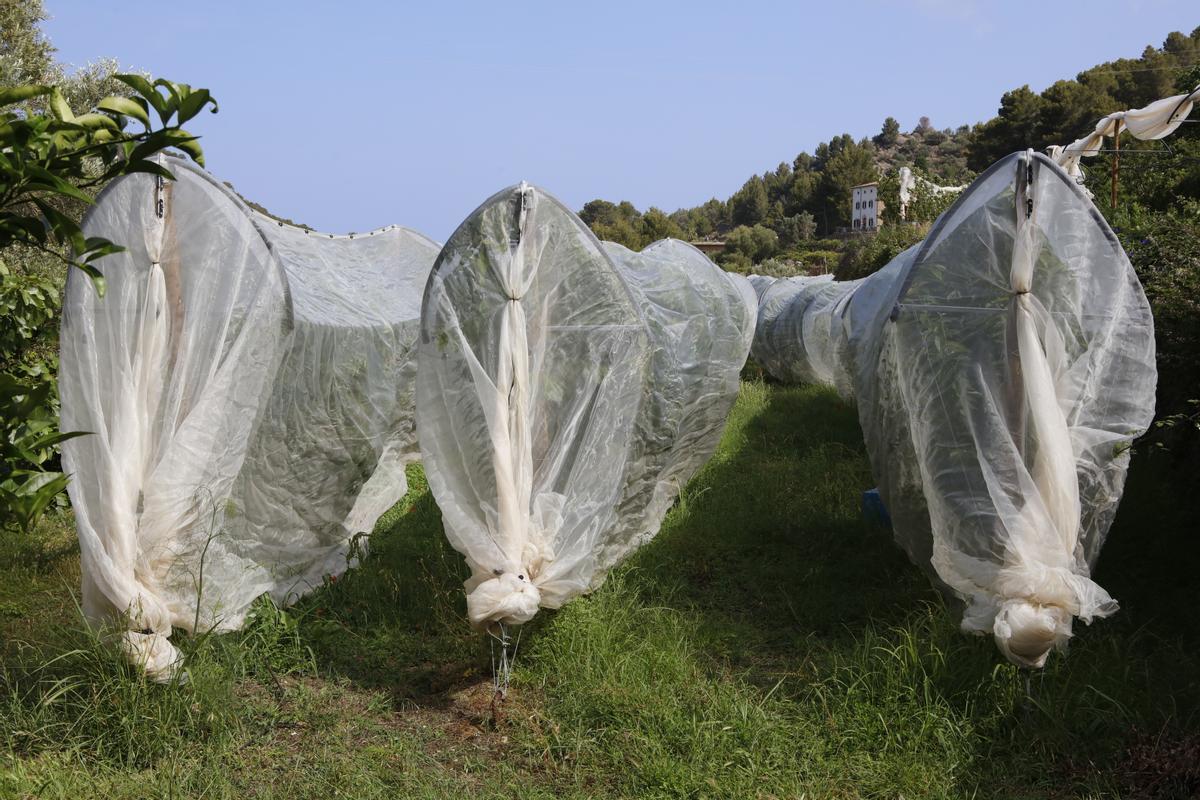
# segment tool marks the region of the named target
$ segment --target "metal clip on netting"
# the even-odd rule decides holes
[[[166,187],[165,180],[161,175],[156,177],[155,186],[155,200],[154,207],[156,218],[161,219],[165,218],[165,195]]]

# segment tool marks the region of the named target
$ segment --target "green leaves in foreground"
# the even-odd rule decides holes
[[[189,85],[134,75],[117,75],[118,79],[132,90],[132,96],[108,96],[84,113],[75,113],[57,86],[34,84],[0,88],[0,252],[18,244],[41,250],[88,274],[101,296],[106,286],[95,262],[124,248],[104,238],[84,236],[80,218],[98,188],[121,175],[142,172],[170,180],[174,176],[153,159],[156,154],[173,147],[203,165],[203,154],[196,137],[182,127],[207,107],[216,113],[217,105],[207,89],[192,89]],[[58,444],[80,433],[58,433],[51,383],[0,373],[0,528],[17,527],[27,531],[66,485],[67,477],[51,468]],[[49,323],[44,297],[0,265],[0,365],[11,360],[13,332],[19,345],[30,338],[29,329]]]
[[[0,249],[19,243],[46,250],[70,249],[67,264],[80,268],[97,281],[97,291],[104,291],[100,273],[93,264],[97,259],[120,250],[120,246],[100,237],[85,237],[70,202],[91,203],[90,190],[126,173],[144,172],[172,180],[170,172],[151,159],[161,151],[174,148],[203,165],[203,153],[195,136],[182,127],[209,106],[215,114],[218,106],[209,91],[162,79],[152,81],[140,75],[120,75],[116,78],[133,90],[132,97],[110,96],[100,101],[94,110],[76,116],[57,87],[42,85],[14,86],[0,91]],[[158,119],[152,121],[151,108]]]
[[[51,384],[45,382],[27,384],[9,375],[0,373],[0,519],[28,531],[58,494],[66,488],[67,475],[43,467],[54,456],[57,445],[66,440],[83,434],[58,432],[55,416],[49,412]]]

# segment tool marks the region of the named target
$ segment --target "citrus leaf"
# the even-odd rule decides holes
[[[113,77],[129,86],[145,99],[160,115],[166,113],[166,101],[151,82],[141,75],[129,74],[118,74]]]
[[[61,121],[68,122],[75,122],[75,116],[58,87],[52,87],[49,96],[49,107],[55,118]]]
[[[101,110],[132,117],[142,123],[144,127],[149,128],[150,122],[145,101],[140,98],[128,98],[116,96],[103,98],[96,107]]]
[[[20,85],[0,89],[0,107],[9,105],[27,100],[36,97],[48,94],[52,91],[52,87],[45,85]]]
[[[193,136],[179,128],[178,133],[182,134],[186,138],[178,140],[172,142],[172,145],[186,154],[194,160],[199,166],[204,166],[204,158],[202,149],[198,141],[198,137]]]

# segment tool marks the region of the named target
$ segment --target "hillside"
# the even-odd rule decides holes
[[[729,268],[740,270],[771,258],[802,259],[814,237],[828,236],[849,223],[849,191],[854,185],[881,179],[903,165],[939,184],[962,184],[998,158],[1019,149],[1069,143],[1085,133],[1102,116],[1117,109],[1136,108],[1200,83],[1200,27],[1189,34],[1171,32],[1160,47],[1147,46],[1138,58],[1120,58],[1084,70],[1073,79],[1059,80],[1038,95],[1026,85],[1003,94],[996,117],[975,125],[938,129],[924,116],[915,129],[904,134],[895,118],[886,118],[877,136],[856,140],[846,132],[759,175],[751,176],[736,193],[722,201],[714,197],[702,205],[667,213],[654,207],[641,212],[630,203],[596,199],[586,204],[580,214],[599,236],[636,248],[665,236],[691,239],[720,238],[730,243],[720,260]],[[1138,183],[1153,184],[1151,208],[1162,211],[1174,197],[1200,197],[1200,167],[1188,157],[1197,137],[1187,127],[1171,141],[1176,155],[1158,158]],[[1093,172],[1103,176],[1106,163],[1103,157],[1092,161]],[[935,206],[916,222],[928,222],[942,209]],[[1129,185],[1139,203],[1148,199],[1138,186]],[[822,247],[821,265],[832,261],[828,245]],[[1165,148],[1154,143],[1132,145],[1130,149]]]

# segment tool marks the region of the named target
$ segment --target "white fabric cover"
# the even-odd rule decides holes
[[[62,429],[93,433],[64,443],[63,452],[81,545],[84,611],[96,621],[128,616],[126,650],[154,676],[168,678],[179,656],[167,640],[172,628],[225,630],[239,627],[252,600],[265,592],[284,603],[345,568],[349,538],[372,525],[406,491],[403,464],[416,458],[413,390],[419,294],[438,251],[436,243],[398,226],[352,237],[305,232],[256,213],[211,176],[182,159],[163,158],[177,179],[159,187],[151,175],[130,175],[106,187],[85,220],[84,232],[123,244],[128,250],[100,261],[108,292],[100,299],[89,279],[74,270],[68,280],[61,336]]]
[[[1066,146],[1052,146],[1049,150],[1051,157],[1073,177],[1081,178],[1083,174],[1079,160],[1084,157],[1093,157],[1099,153],[1104,139],[1117,133],[1117,125],[1121,122],[1121,130],[1140,140],[1155,140],[1164,138],[1174,132],[1190,114],[1196,101],[1200,96],[1200,86],[1190,93],[1176,95],[1156,101],[1143,108],[1115,112],[1100,119],[1090,133]]]
[[[761,302],[763,295],[777,280],[776,278],[754,274],[747,276],[747,280],[751,285],[755,292],[757,300]]]
[[[759,296],[753,282],[746,276],[736,273],[728,272],[727,276],[739,291],[752,321],[749,333],[752,342],[753,336],[753,325],[757,318]]]
[[[935,195],[961,192],[966,187],[965,185],[953,186],[942,186],[915,175],[909,167],[905,166],[900,168],[898,177],[899,187],[898,193],[901,209],[905,209],[911,198],[911,194],[916,188],[918,183]]]
[[[672,240],[657,242],[638,254],[611,243],[602,245],[573,213],[544,191],[522,184],[494,195],[461,225],[443,249],[428,283],[421,323],[417,416],[423,462],[451,544],[465,556],[472,573],[466,584],[469,621],[476,627],[527,622],[540,607],[554,608],[600,584],[611,567],[655,534],[680,488],[714,451],[735,396],[753,331],[753,316],[742,288],[693,246]]]
[[[760,289],[759,319],[752,345],[751,355],[770,374],[781,380],[792,382],[810,382],[816,380],[808,360],[796,358],[796,342],[802,341],[803,313],[814,296],[824,288],[834,286],[832,274],[811,277],[799,276],[779,279]],[[763,321],[769,323],[763,328]]]
[[[1087,622],[1117,610],[1113,599],[1089,577],[1123,491],[1130,442],[1152,421],[1156,376],[1152,314],[1133,269],[1110,228],[1072,179],[1047,157],[1030,153],[1007,156],[984,173],[937,222],[926,239],[865,280],[842,283],[776,283],[763,297],[755,346],[769,372],[783,379],[823,381],[856,400],[873,471],[899,540],[911,557],[966,602],[964,630],[993,633],[1000,650],[1016,664],[1040,668],[1051,650],[1066,644],[1075,616]]]

